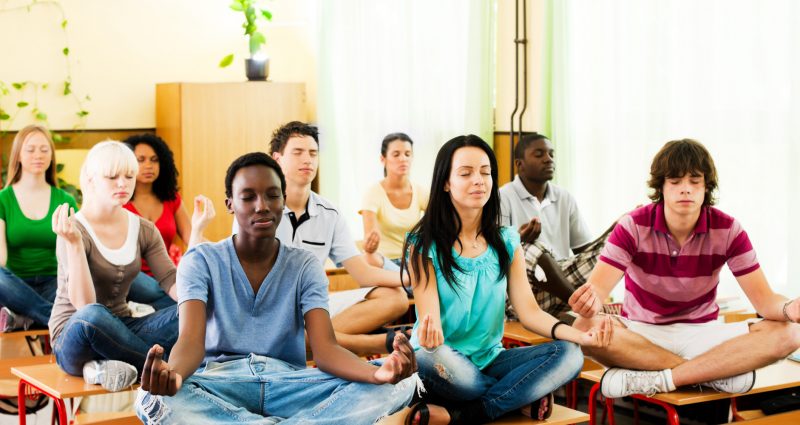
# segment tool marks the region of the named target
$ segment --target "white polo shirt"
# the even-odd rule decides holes
[[[513,181],[502,186],[499,190],[501,202],[501,225],[518,228],[529,221],[534,217],[539,217],[542,225],[542,231],[537,240],[551,250],[558,261],[570,257],[572,253],[571,249],[585,244],[591,241],[591,235],[588,228],[579,211],[575,199],[568,192],[552,183],[548,183],[544,199],[540,203],[537,198],[529,193],[520,180],[518,175]]]
[[[283,215],[277,229],[276,236],[281,242],[291,246],[305,249],[313,253],[323,266],[326,258],[330,258],[335,264],[341,263],[346,260],[361,254],[357,249],[344,219],[337,209],[326,199],[311,191],[305,213],[298,218],[288,207],[284,208]],[[234,219],[233,233],[238,233],[238,225]]]

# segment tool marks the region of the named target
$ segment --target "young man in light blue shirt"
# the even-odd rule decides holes
[[[184,254],[178,272],[180,335],[167,363],[162,360],[163,349],[156,345],[149,351],[142,376],[142,386],[136,404],[138,417],[145,423],[204,423],[227,424],[250,423],[369,424],[407,405],[413,394],[416,380],[410,377],[416,368],[415,357],[406,337],[398,333],[393,343],[393,351],[381,365],[366,363],[337,344],[327,307],[327,279],[319,263],[310,252],[289,246],[274,236],[282,217],[286,184],[279,165],[264,153],[250,153],[234,161],[226,176],[226,205],[240,226],[238,234],[215,244],[200,244]],[[307,333],[318,369],[306,369],[304,329]]]

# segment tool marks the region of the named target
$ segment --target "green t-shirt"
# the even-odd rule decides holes
[[[67,203],[77,210],[75,199],[68,193],[56,187],[51,187],[50,203],[47,215],[39,220],[32,220],[25,216],[21,210],[12,186],[0,190],[0,220],[4,220],[6,227],[6,241],[8,253],[6,267],[15,274],[22,278],[37,276],[55,276],[57,272],[57,261],[55,253],[56,235],[52,229],[52,215],[57,206]]]

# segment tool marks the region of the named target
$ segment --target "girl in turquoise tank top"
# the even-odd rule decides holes
[[[612,328],[607,321],[599,328],[583,332],[564,324],[540,309],[529,287],[518,233],[512,229],[500,227],[500,204],[497,186],[497,162],[491,148],[476,135],[456,137],[442,146],[435,161],[429,204],[426,214],[407,236],[404,249],[408,254],[401,264],[401,271],[409,274],[416,301],[417,319],[411,341],[416,350],[419,372],[431,398],[442,406],[417,404],[411,417],[413,423],[450,424],[487,423],[509,412],[531,405],[532,416],[547,417],[552,408],[552,391],[576,377],[584,363],[579,345],[596,347],[609,345]],[[510,300],[523,326],[530,331],[555,339],[552,343],[506,350],[502,346],[506,297]]]

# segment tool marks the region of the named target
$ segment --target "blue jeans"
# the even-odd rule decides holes
[[[178,327],[177,306],[173,306],[139,318],[116,316],[102,304],[93,303],[85,306],[73,314],[64,326],[53,345],[53,349],[58,364],[66,373],[81,377],[83,365],[88,361],[106,359],[121,360],[134,366],[141,373],[148,350],[155,344],[159,344],[164,348],[166,357],[178,338]]]
[[[39,326],[47,327],[56,293],[57,285],[57,276],[37,276],[26,278],[20,278],[5,267],[0,267],[0,304],[8,308],[15,313],[21,314],[34,320],[35,324]]]
[[[579,347],[574,343],[562,341],[555,341],[551,343],[505,350],[488,366],[482,370],[478,369],[467,357],[446,345],[440,346],[431,353],[421,349],[416,351],[420,375],[428,391],[446,399],[458,401],[469,401],[474,400],[482,404],[483,411],[490,420],[527,405],[553,391],[576,377],[583,367],[583,356]]]
[[[220,363],[210,362],[185,381],[176,396],[154,396],[140,389],[135,405],[138,417],[146,424],[276,424],[372,424],[381,417],[400,410],[409,403],[416,387],[415,378],[408,378],[395,385],[377,385],[345,381],[314,368],[301,369],[280,360],[254,354],[244,358]]]
[[[161,310],[177,304],[176,302],[163,291],[154,278],[142,272],[140,272],[134,280],[131,285],[127,299],[137,303],[150,305],[156,310]]]

